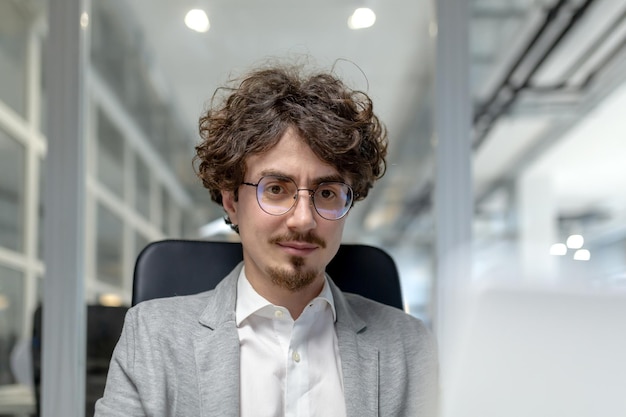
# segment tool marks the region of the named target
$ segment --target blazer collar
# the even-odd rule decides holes
[[[230,321],[235,322],[235,313],[237,285],[237,280],[243,266],[243,262],[240,262],[215,288],[213,291],[208,292],[207,306],[201,314],[199,319],[200,323],[214,330],[224,324]]]

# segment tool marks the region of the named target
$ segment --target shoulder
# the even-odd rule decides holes
[[[158,334],[162,336],[169,334],[181,332],[188,332],[197,326],[201,315],[211,297],[210,291],[198,294],[187,296],[180,296],[148,300],[140,303],[129,309],[125,321],[125,328],[139,338]]]
[[[350,311],[345,314],[357,316],[362,322],[356,333],[357,346],[373,349],[377,353],[380,376],[380,381],[384,381],[387,387],[396,386],[395,392],[411,392],[411,409],[424,411],[407,413],[406,415],[434,415],[431,410],[435,408],[438,385],[438,350],[434,336],[424,322],[400,309],[379,303],[354,294],[344,293],[343,296]],[[350,360],[348,353],[344,352],[346,360]]]
[[[178,296],[148,300],[140,303],[129,310],[128,317],[140,321],[145,325],[175,325],[179,323],[192,323],[197,324],[202,316],[208,312],[210,316],[220,320],[222,316],[226,317],[229,311],[234,308],[236,293],[236,279],[238,275],[237,267],[215,287],[211,290],[192,295]]]
[[[410,325],[410,324],[423,326],[423,322],[415,317],[398,308],[387,305],[364,297],[360,295],[349,293],[342,293],[351,309],[358,315],[367,322],[368,325],[376,325],[377,323],[389,325],[389,324]]]
[[[159,319],[164,318],[178,318],[189,315],[199,316],[211,298],[211,293],[215,291],[213,290],[197,294],[154,299],[144,301],[129,309],[129,313],[139,317]]]
[[[426,351],[430,351],[434,349],[434,340],[430,330],[423,321],[397,308],[386,305],[366,298],[359,295],[348,293],[343,293],[346,301],[355,314],[365,323],[365,328],[362,334],[367,337],[385,341],[386,345],[393,344],[406,346],[419,347]]]

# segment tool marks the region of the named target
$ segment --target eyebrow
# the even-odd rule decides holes
[[[321,183],[328,182],[340,182],[347,183],[345,178],[339,174],[334,174],[330,175],[318,177],[313,180],[311,184],[313,185],[317,185]],[[271,176],[275,176],[291,180],[295,182],[295,180],[289,175],[283,172],[276,170],[264,170],[259,173],[260,177]]]

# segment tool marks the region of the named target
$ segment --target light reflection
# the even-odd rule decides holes
[[[123,305],[123,303],[122,299],[119,295],[111,293],[108,293],[100,295],[99,299],[99,303],[104,306],[111,307],[119,307]]]
[[[10,301],[9,297],[4,294],[0,294],[0,311],[7,310],[10,306]]]
[[[89,23],[89,16],[87,12],[83,12],[80,17],[80,26],[84,29],[88,27]]]

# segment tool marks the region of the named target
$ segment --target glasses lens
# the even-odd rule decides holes
[[[327,183],[322,183],[317,187],[313,196],[313,203],[318,213],[324,218],[330,220],[336,220],[342,218],[349,210],[351,206],[353,197],[352,189],[346,184],[338,182],[331,182]]]
[[[294,205],[297,199],[298,191],[296,183],[290,178],[274,176],[267,176],[260,179],[257,188],[257,198],[260,208],[267,213],[273,215],[281,215],[287,213]],[[348,212],[351,207],[353,198],[353,192],[350,186],[344,183],[338,182],[329,182],[327,183],[322,183],[314,190],[313,199],[314,206],[318,214],[322,217],[328,220],[336,220],[342,218]]]
[[[260,206],[263,210],[269,214],[276,215],[280,215],[285,213],[290,210],[294,203],[297,192],[297,186],[291,179],[282,177],[270,176],[266,176],[259,181],[257,189],[257,199]]]

